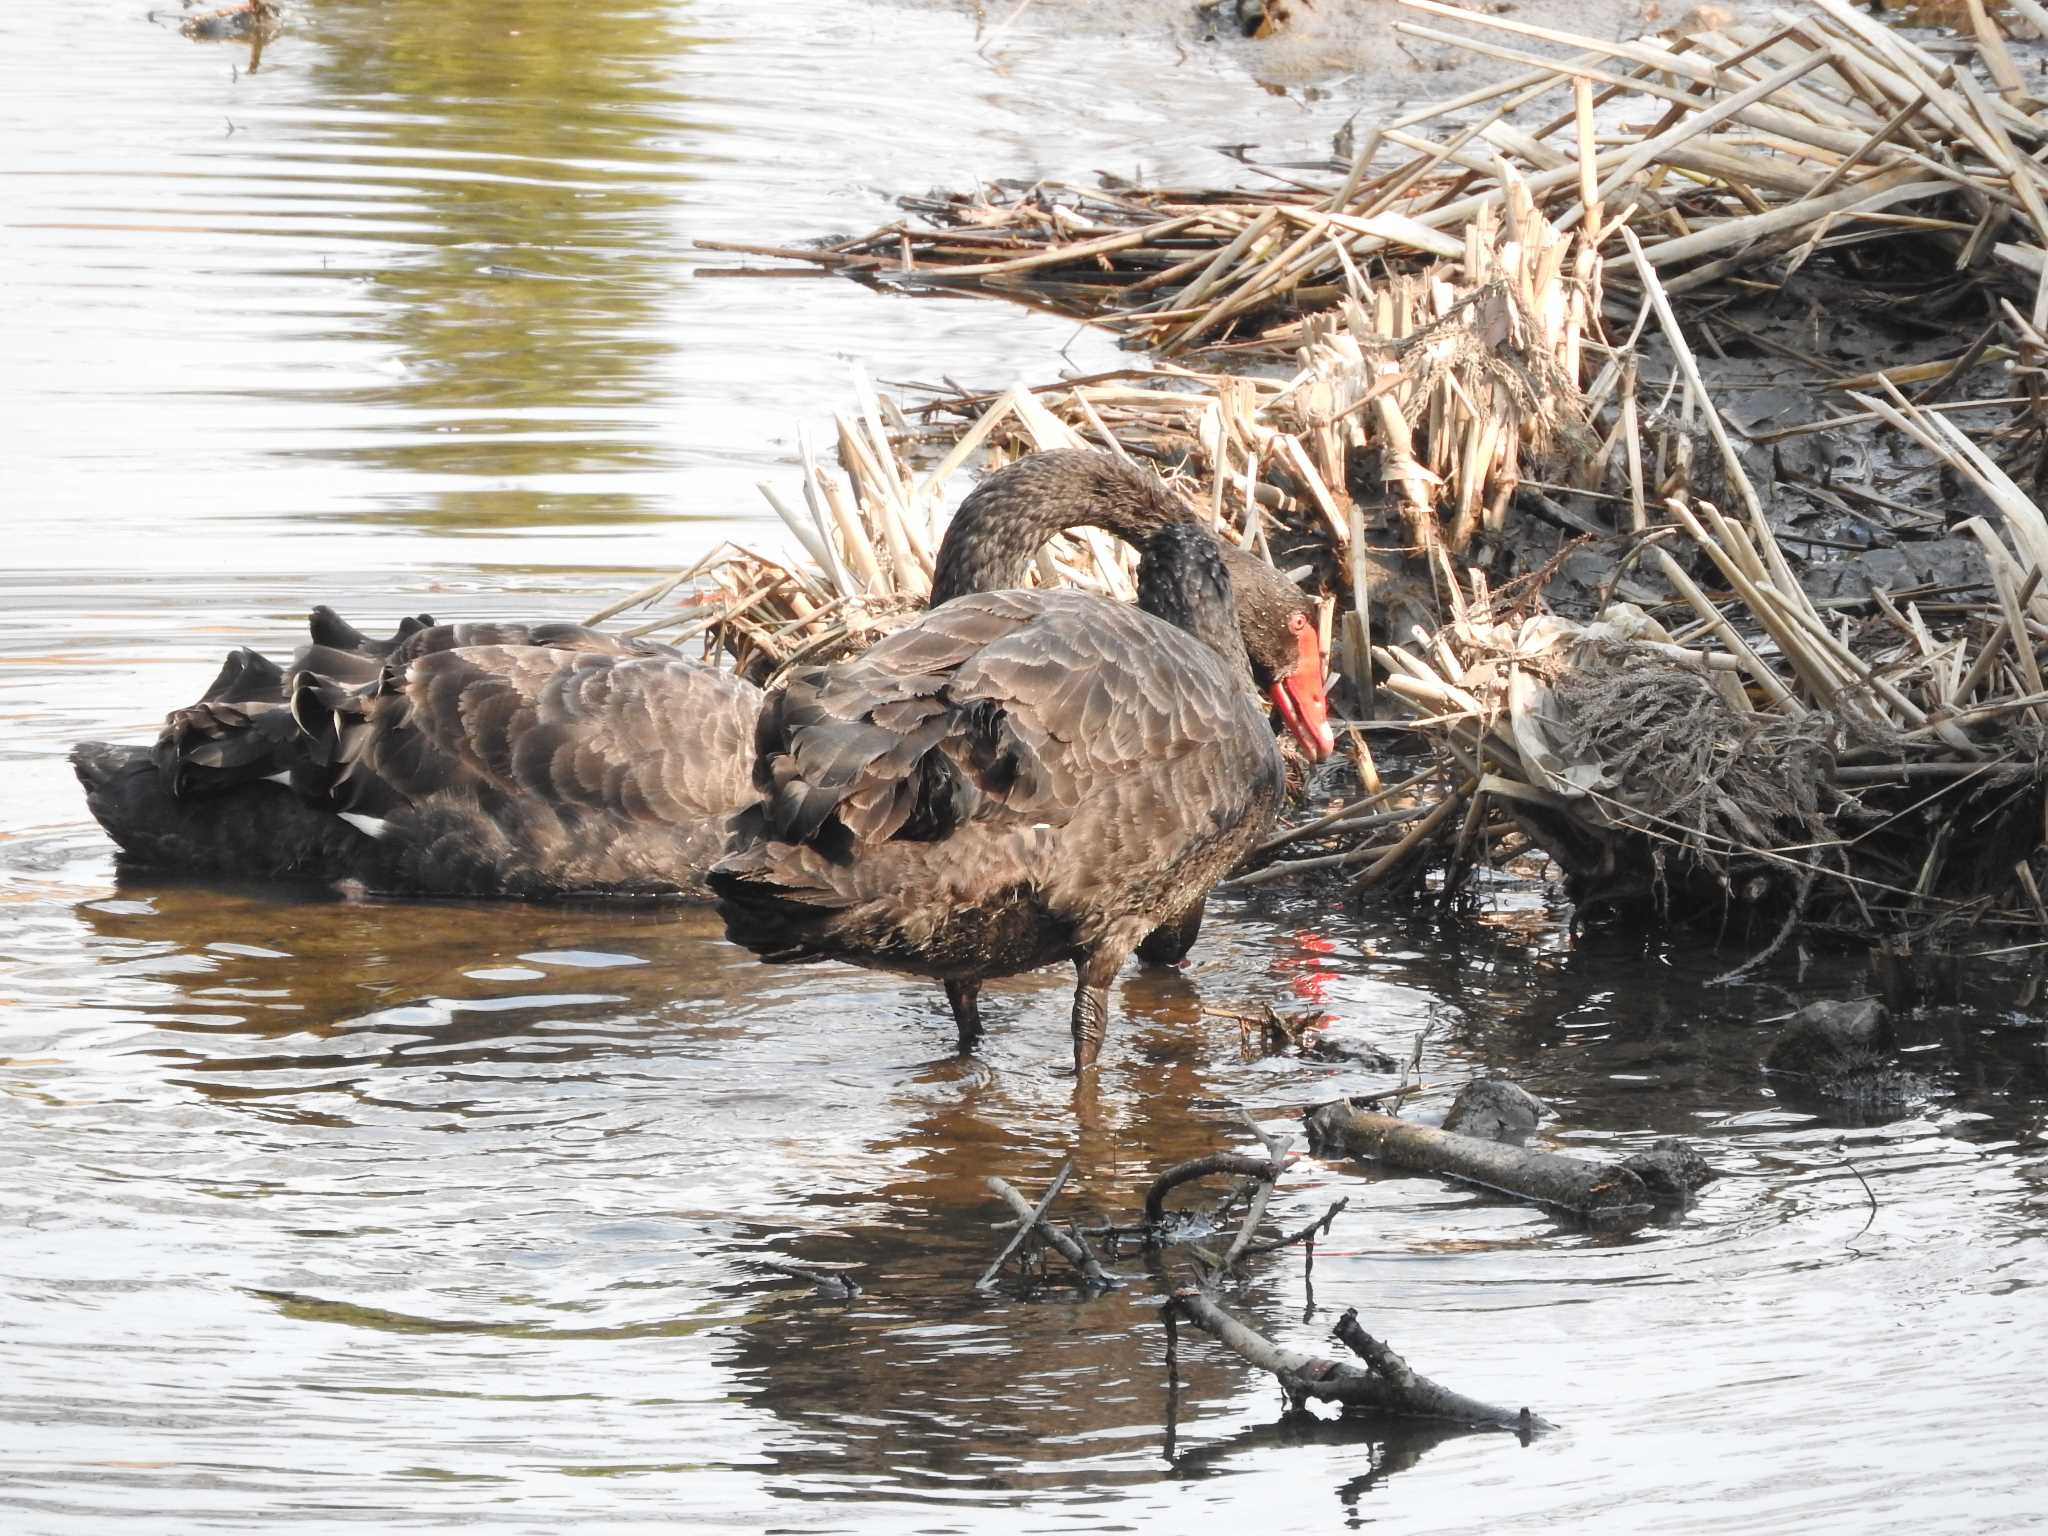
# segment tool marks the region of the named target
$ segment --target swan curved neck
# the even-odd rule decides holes
[[[984,479],[962,504],[945,535],[935,560],[931,607],[968,593],[1023,587],[1038,549],[1052,536],[1075,527],[1093,526],[1140,547],[1162,527],[1191,521],[1190,511],[1151,472],[1095,450],[1060,450],[1030,455]]]
[[[1254,676],[1237,615],[1232,579],[1218,542],[1196,524],[1186,523],[1159,530],[1143,545],[1137,580],[1137,599],[1140,609],[1182,630],[1220,656],[1251,688]]]

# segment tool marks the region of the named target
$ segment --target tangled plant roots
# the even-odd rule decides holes
[[[1608,647],[1556,679],[1553,692],[1573,726],[1572,756],[1600,763],[1612,787],[1600,793],[1600,809],[1612,823],[1648,837],[1660,887],[1674,851],[1691,868],[1710,872],[1724,893],[1732,895],[1738,869],[1760,865],[1791,891],[1804,888],[1810,849],[1827,838],[1826,816],[1834,796],[1827,788],[1836,748],[1834,723],[1815,713],[1802,719],[1737,710],[1702,673]]]

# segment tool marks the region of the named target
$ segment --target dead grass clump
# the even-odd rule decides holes
[[[1745,848],[1770,849],[1825,840],[1823,793],[1835,761],[1835,731],[1818,716],[1800,719],[1735,709],[1704,674],[1628,647],[1594,647],[1551,686],[1569,727],[1568,750],[1573,758],[1597,762],[1611,787],[1593,792],[1600,812],[1615,826],[1627,828],[1715,872],[1724,888],[1731,889],[1729,859]]]

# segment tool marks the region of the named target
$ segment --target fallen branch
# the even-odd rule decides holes
[[[1650,1213],[1655,1203],[1644,1181],[1629,1170],[1564,1155],[1503,1145],[1356,1109],[1346,1101],[1336,1101],[1304,1117],[1311,1144],[1319,1151],[1337,1151],[1397,1167],[1472,1183],[1589,1217],[1622,1219]]]
[[[1348,1308],[1332,1329],[1332,1335],[1367,1362],[1368,1368],[1408,1405],[1401,1410],[1420,1416],[1444,1418],[1463,1423],[1482,1424],[1499,1422],[1505,1411],[1453,1391],[1413,1372],[1406,1362],[1391,1346],[1367,1333],[1358,1320],[1356,1308]],[[1538,1428],[1552,1428],[1525,1407],[1516,1412],[1509,1426],[1526,1434]]]
[[[1195,1286],[1174,1291],[1167,1302],[1170,1313],[1209,1334],[1248,1363],[1275,1376],[1298,1411],[1307,1398],[1338,1403],[1345,1409],[1444,1419],[1473,1426],[1516,1430],[1526,1435],[1553,1427],[1526,1409],[1511,1410],[1468,1398],[1413,1373],[1401,1358],[1357,1327],[1355,1311],[1347,1311],[1335,1336],[1355,1349],[1359,1346],[1345,1336],[1345,1326],[1373,1350],[1365,1369],[1280,1346],[1238,1320]]]
[[[820,1295],[833,1299],[851,1300],[861,1295],[861,1288],[849,1271],[808,1266],[775,1259],[758,1258],[749,1261],[760,1268],[784,1276],[811,1282]]]

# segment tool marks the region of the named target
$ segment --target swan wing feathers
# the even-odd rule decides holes
[[[490,645],[532,646],[626,656],[679,654],[670,647],[651,641],[611,634],[574,623],[461,622],[440,625],[427,613],[404,618],[389,641],[364,635],[329,606],[318,605],[308,615],[309,647],[381,663],[402,664],[435,651]]]
[[[497,646],[542,648],[551,651],[627,658],[680,656],[674,648],[646,639],[633,639],[566,622],[526,623],[466,622],[434,625],[403,633],[389,654],[389,665],[402,666],[421,657],[443,651]]]
[[[757,726],[755,784],[764,796],[760,831],[779,842],[810,843],[841,853],[882,840],[937,841],[968,821],[1061,826],[1104,785],[1136,769],[1232,745],[1254,752],[1271,743],[1262,719],[1231,670],[1216,654],[1168,624],[1086,593],[989,593],[953,600],[898,632],[857,661],[798,673],[763,711]]]
[[[239,648],[228,655],[214,681],[194,704],[169,712],[151,754],[164,789],[173,796],[222,790],[276,772],[287,761],[293,728],[284,706],[284,679],[281,670],[254,650]]]
[[[518,643],[436,647],[430,640],[444,625],[409,636],[367,682],[315,669],[335,660],[315,646],[303,653],[292,675],[292,709],[313,757],[337,769],[332,793],[350,809],[378,815],[397,805],[452,791],[534,798],[562,809],[585,809],[631,820],[674,822],[729,813],[750,798],[744,749],[761,696],[752,684],[668,655]]]

